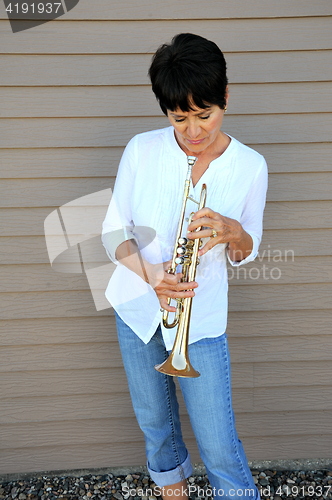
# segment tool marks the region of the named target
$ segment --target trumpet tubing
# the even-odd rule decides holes
[[[167,328],[173,328],[177,325],[177,330],[172,350],[169,356],[164,363],[155,366],[156,370],[167,375],[192,378],[200,376],[200,373],[194,369],[190,362],[188,351],[190,322],[192,302],[192,297],[185,298],[176,298],[176,313],[173,321],[169,322],[169,313],[165,309],[163,312],[163,325]],[[199,202],[189,196],[191,172],[197,158],[192,156],[187,156],[188,170],[183,193],[182,207],[176,237],[171,266],[168,272],[174,274],[178,265],[182,265],[183,282],[190,282],[195,280],[197,264],[199,264],[198,253],[201,243],[200,237],[192,240],[182,237],[187,201],[189,199],[197,204],[199,210],[205,206],[206,194],[206,184],[202,185]],[[189,219],[190,224],[194,212]],[[170,304],[171,299],[168,299],[168,304]],[[200,231],[200,227],[195,230]]]

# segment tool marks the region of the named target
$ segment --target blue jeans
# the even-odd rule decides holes
[[[215,499],[260,499],[259,493],[253,481],[242,444],[237,435],[232,407],[230,363],[227,335],[224,334],[216,338],[204,339],[189,345],[189,354],[192,365],[202,374],[197,378],[178,378],[202,460],[204,462]],[[156,372],[154,366],[163,362],[168,356],[159,327],[148,344],[144,344],[115,312],[119,342],[133,406],[138,423],[145,437],[148,470],[155,483],[160,487],[171,485],[189,477],[192,473],[190,458],[182,437],[176,393],[173,377]]]

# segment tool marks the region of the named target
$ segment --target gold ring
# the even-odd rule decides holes
[[[211,237],[213,237],[213,238],[217,237],[217,232],[213,229],[212,228],[212,233]]]

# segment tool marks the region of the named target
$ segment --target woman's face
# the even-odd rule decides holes
[[[186,152],[198,154],[208,150],[212,152],[217,149],[222,139],[222,134],[220,130],[223,121],[224,111],[217,105],[211,105],[207,108],[202,109],[196,107],[192,110],[185,112],[180,109],[172,111],[168,110],[167,115],[171,124],[174,128],[176,138],[181,148]]]

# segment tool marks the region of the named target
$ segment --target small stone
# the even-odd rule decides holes
[[[17,497],[18,493],[18,489],[17,487],[13,487],[11,491],[11,495],[12,499],[15,499]]]
[[[123,495],[122,497],[121,493],[117,492],[112,495],[118,500],[123,500]]]

